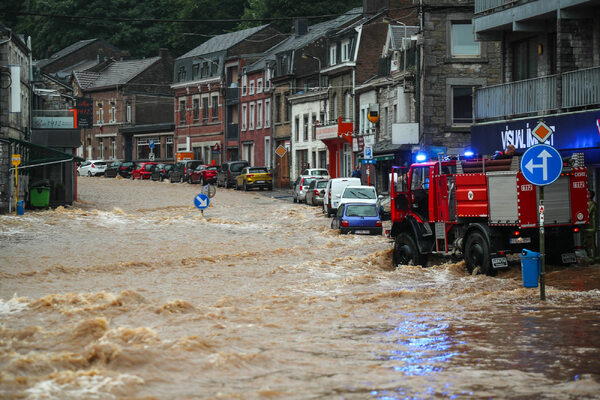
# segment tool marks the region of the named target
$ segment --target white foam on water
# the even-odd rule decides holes
[[[19,313],[28,308],[28,303],[17,298],[15,293],[10,300],[6,301],[0,299],[0,315],[6,315]]]

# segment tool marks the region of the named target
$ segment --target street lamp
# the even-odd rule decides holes
[[[302,58],[306,59],[310,58],[314,59],[318,61],[318,87],[321,87],[321,61],[319,58],[312,55],[306,53],[302,53]]]

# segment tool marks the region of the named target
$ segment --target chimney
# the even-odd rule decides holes
[[[159,51],[159,56],[161,59],[165,59],[170,58],[170,53],[168,49],[166,48],[160,48]]]
[[[97,61],[99,64],[103,62],[104,62],[105,56],[104,57],[104,52],[102,48],[99,48],[98,50],[97,57]]]
[[[296,36],[300,36],[305,35],[308,31],[308,20],[304,18],[299,18],[294,20],[294,33]]]

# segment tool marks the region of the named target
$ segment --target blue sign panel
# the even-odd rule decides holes
[[[586,163],[600,163],[600,111],[590,111],[586,112],[552,116],[554,115],[543,116],[543,120],[554,132],[546,143],[554,147],[566,157],[576,152],[584,152]],[[510,143],[516,147],[516,152],[519,156],[527,149],[539,143],[532,134],[539,121],[540,117],[506,121],[497,123],[481,124],[471,127],[471,142],[473,151],[477,154],[484,155],[490,155],[499,150],[503,151]]]
[[[194,197],[194,204],[198,209],[202,210],[206,209],[209,205],[210,204],[210,200],[208,196],[205,194],[201,193]]]
[[[154,140],[150,139],[152,140],[149,140],[149,148],[152,149],[155,147],[155,143]]]
[[[376,164],[376,160],[374,159],[362,159],[361,162],[363,164]]]
[[[521,171],[526,179],[532,184],[540,186],[551,184],[559,177],[562,171],[562,159],[560,154],[554,147],[544,144],[540,144],[529,148],[523,155],[521,159]]]

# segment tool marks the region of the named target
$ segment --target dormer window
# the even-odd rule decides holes
[[[242,96],[246,96],[247,94],[247,75],[243,75],[242,78]]]
[[[351,48],[350,43],[351,43],[349,39],[347,39],[341,42],[341,60],[342,62],[349,61],[350,59],[350,54]]]
[[[329,65],[331,66],[336,64],[337,62],[337,46],[336,44],[332,44],[329,48]]]

